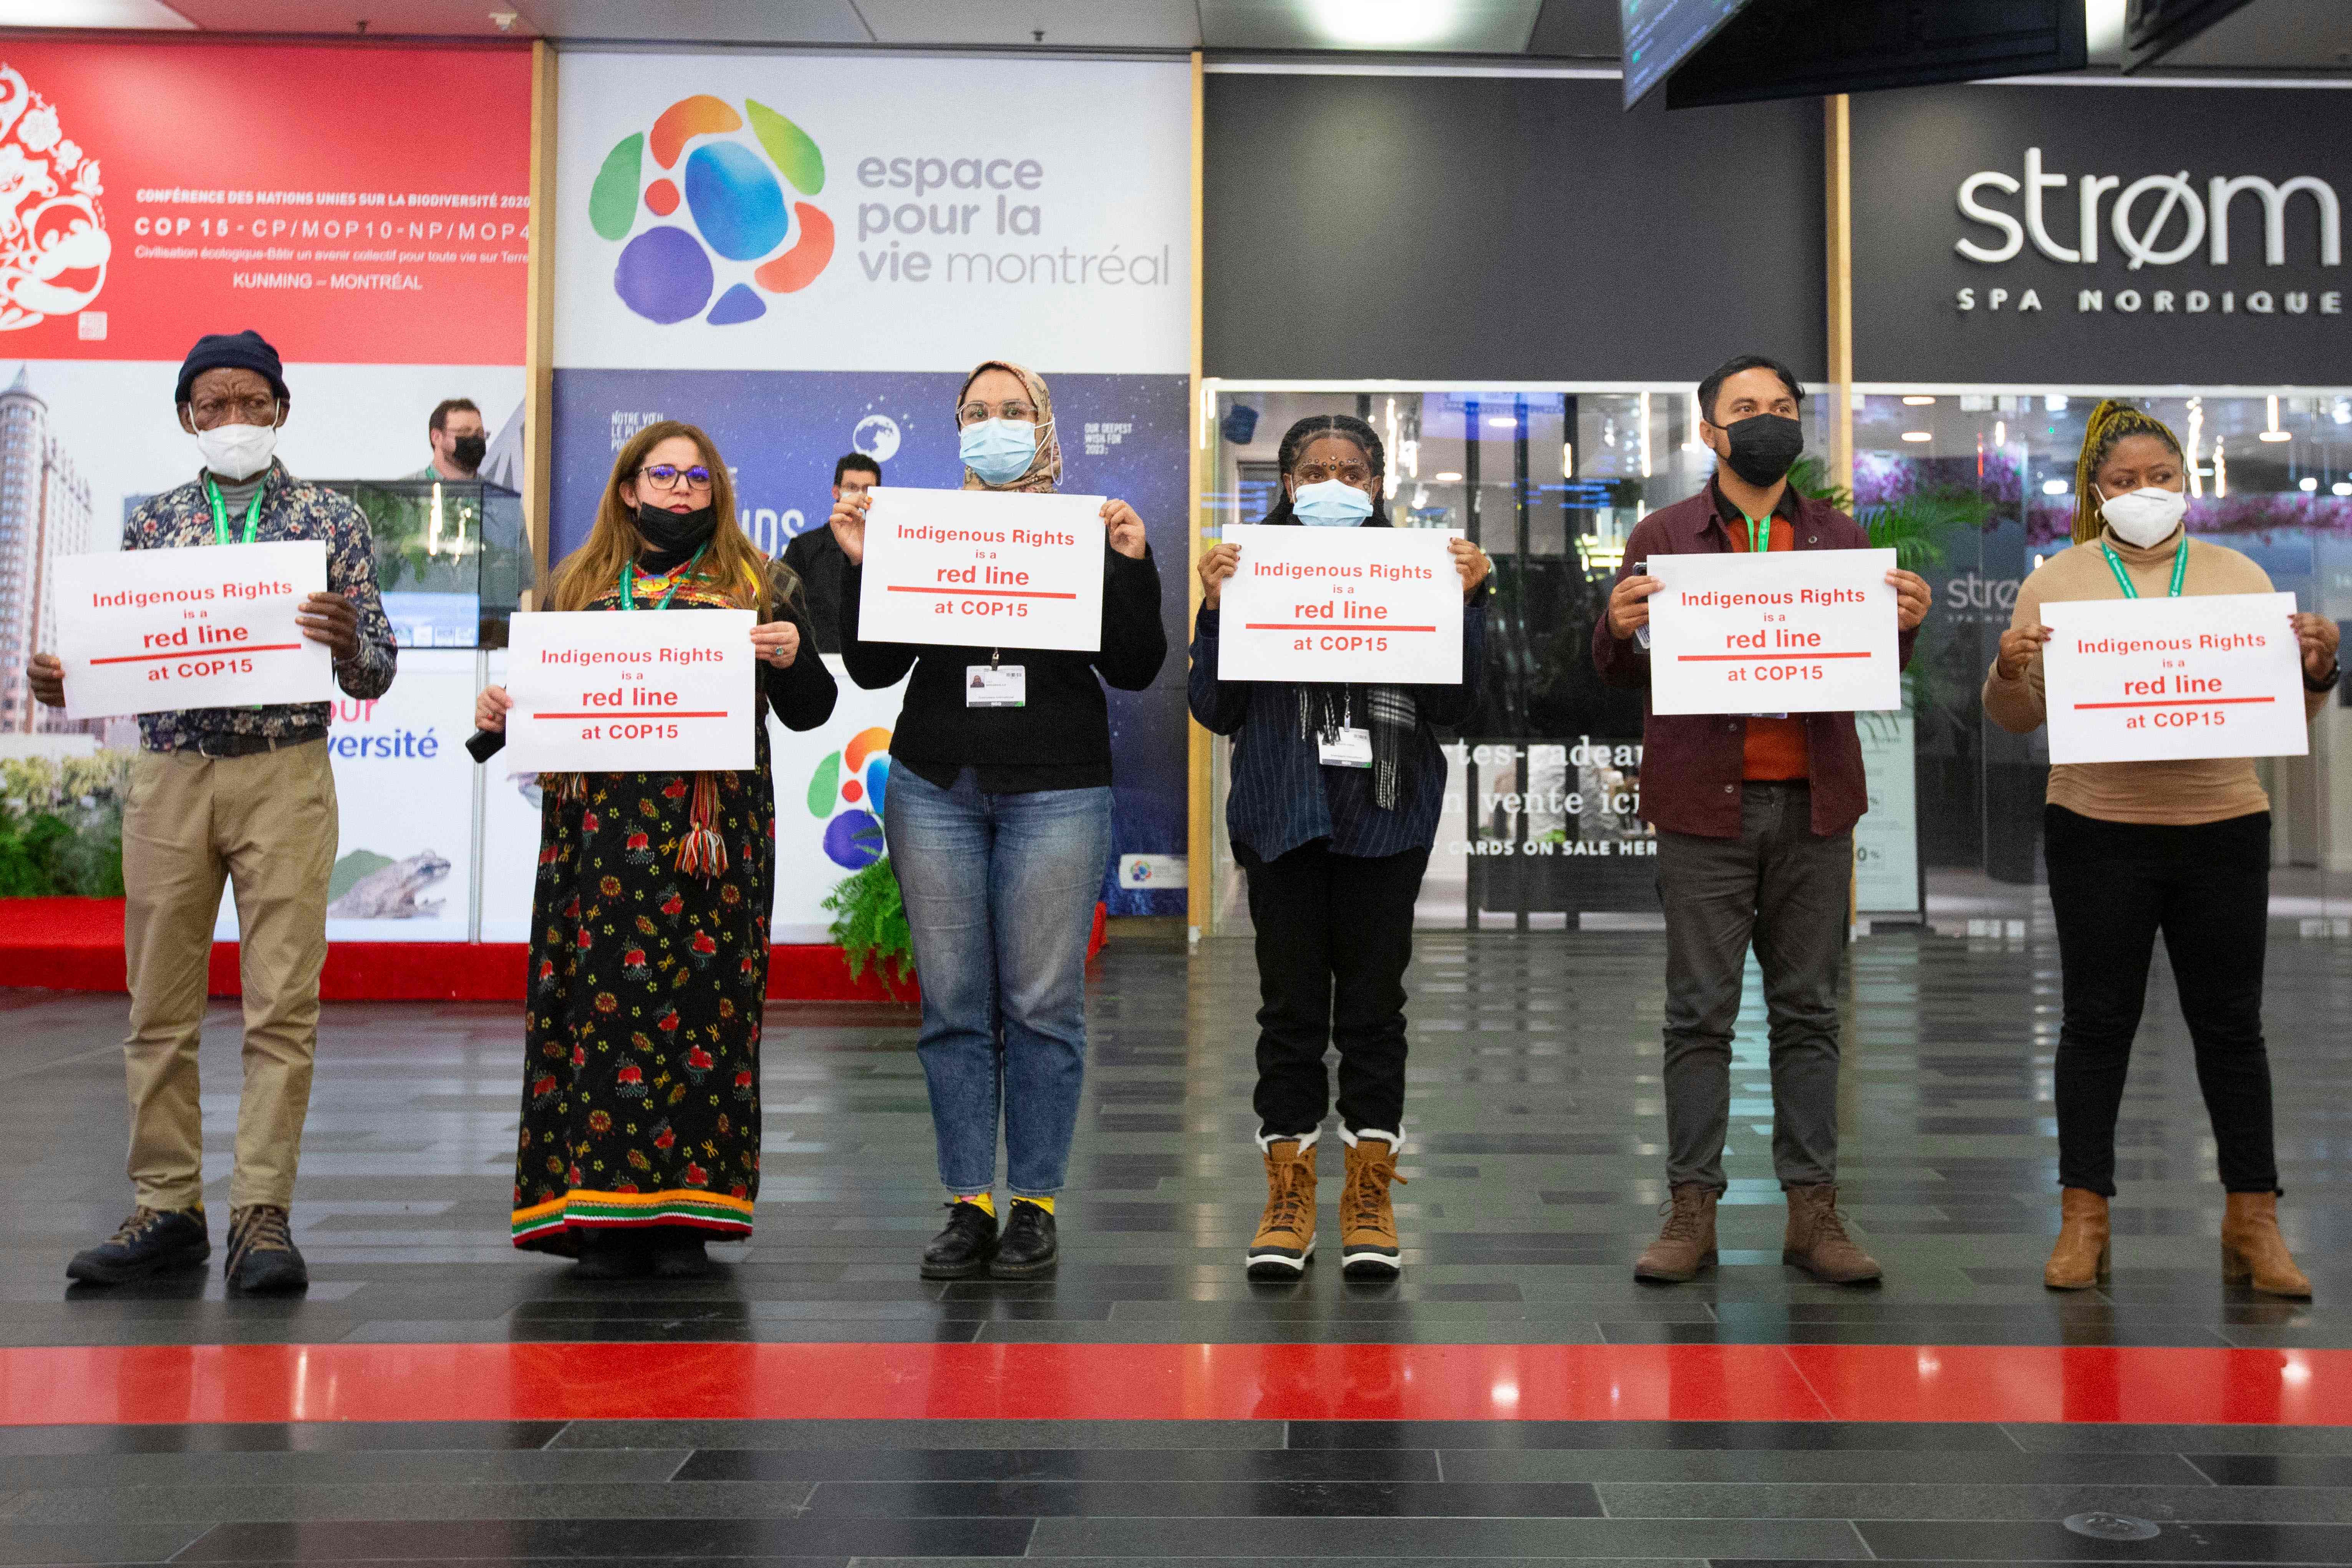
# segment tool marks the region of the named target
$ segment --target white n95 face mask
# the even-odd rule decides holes
[[[2150,548],[2171,535],[2185,516],[2188,497],[2182,492],[2156,487],[2146,487],[2110,499],[2100,493],[2102,518],[2122,541],[2140,548]]]
[[[278,431],[274,426],[229,424],[197,432],[195,438],[207,469],[232,481],[242,481],[267,468],[272,460]]]

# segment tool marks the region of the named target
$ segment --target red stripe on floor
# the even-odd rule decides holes
[[[1652,1345],[960,1344],[371,1344],[44,1347],[0,1350],[0,1424],[842,1417],[1458,1420],[1788,1420],[2352,1425],[2352,1351],[2165,1348]]]

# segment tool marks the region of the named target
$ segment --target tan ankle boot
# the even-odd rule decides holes
[[[1715,1190],[1694,1184],[1674,1184],[1661,1234],[1638,1258],[1633,1273],[1637,1280],[1675,1283],[1690,1281],[1701,1268],[1713,1267],[1717,1262],[1716,1211],[1719,1195]]]
[[[1837,1189],[1833,1184],[1819,1184],[1785,1188],[1789,1215],[1784,1238],[1783,1263],[1803,1268],[1823,1282],[1840,1284],[1865,1284],[1881,1279],[1880,1265],[1849,1237],[1836,1205]]]
[[[1339,1208],[1342,1228],[1342,1266],[1345,1278],[1360,1280],[1395,1279],[1401,1271],[1401,1255],[1389,1185],[1407,1180],[1396,1172],[1397,1147],[1384,1139],[1365,1134],[1347,1144],[1345,1175]]]
[[[2109,1199],[2096,1192],[2069,1187],[2062,1190],[2062,1228],[2044,1268],[2044,1284],[2050,1289],[2080,1290],[2108,1282],[2111,1273]]]
[[[2307,1300],[2313,1294],[2310,1281],[2296,1265],[2277,1227],[2275,1193],[2229,1193],[2221,1236],[2224,1281],[2247,1284],[2257,1292]]]
[[[1316,1144],[1313,1141],[1277,1140],[1266,1146],[1264,1158],[1268,1188],[1267,1203],[1246,1258],[1246,1274],[1250,1279],[1269,1282],[1295,1281],[1300,1278],[1314,1251],[1318,1175]]]

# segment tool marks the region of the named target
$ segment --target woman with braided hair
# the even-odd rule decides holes
[[[1203,596],[1192,643],[1188,700],[1192,716],[1213,733],[1234,737],[1227,820],[1234,854],[1246,875],[1261,982],[1255,1106],[1270,1195],[1245,1262],[1251,1279],[1297,1280],[1315,1249],[1317,1140],[1330,1100],[1323,1057],[1335,1045],[1346,1177],[1340,1202],[1343,1271],[1349,1279],[1394,1279],[1401,1266],[1390,1188],[1402,1136],[1406,1048],[1402,975],[1411,955],[1412,915],[1434,836],[1447,771],[1432,723],[1458,723],[1474,707],[1482,653],[1487,557],[1465,539],[1450,544],[1465,593],[1463,679],[1457,686],[1311,686],[1219,679],[1219,605],[1223,582],[1237,570],[1239,546],[1220,542],[1199,563]],[[1370,425],[1350,416],[1327,415],[1298,420],[1279,444],[1280,495],[1265,522],[1271,525],[1391,527],[1382,493],[1384,450]]]
[[[2157,932],[2164,936],[2214,1133],[2227,1204],[2221,1235],[2224,1279],[2268,1294],[2307,1299],[2312,1289],[2278,1231],[2271,1088],[2261,1013],[2271,855],[2269,802],[2249,758],[2058,764],[2049,773],[2043,841],[2063,965],[2063,1026],[2054,1064],[2063,1226],[2044,1272],[2050,1289],[2084,1289],[2107,1279],[2116,1127]],[[1982,692],[1986,712],[2009,731],[2026,734],[2045,721],[2042,605],[2081,600],[2272,592],[2266,574],[2243,553],[2186,535],[2183,448],[2167,426],[2133,405],[2108,400],[2093,411],[2078,464],[2074,546],[2044,562],[2023,584]],[[2339,681],[2336,625],[2312,613],[2289,617],[2302,655],[2308,719]]]

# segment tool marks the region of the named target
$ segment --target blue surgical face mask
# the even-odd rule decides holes
[[[989,485],[1003,485],[1021,478],[1032,465],[1036,454],[1039,426],[1020,421],[992,417],[962,427],[960,436],[960,455],[963,463]]]
[[[1291,500],[1293,512],[1302,523],[1309,526],[1356,527],[1373,513],[1372,498],[1355,487],[1336,479],[1300,486]]]

